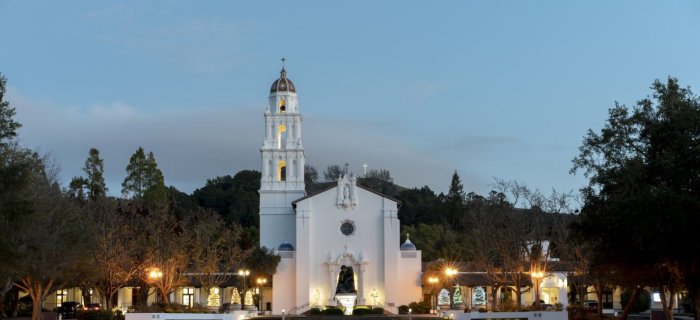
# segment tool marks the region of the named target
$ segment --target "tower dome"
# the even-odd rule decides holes
[[[290,243],[285,241],[286,242],[281,243],[279,247],[278,246],[278,251],[295,251],[295,250],[294,246]]]
[[[282,69],[280,73],[280,77],[276,80],[273,83],[270,90],[270,93],[279,92],[296,92],[293,82],[286,77],[286,71],[284,67],[282,67]]]
[[[405,251],[416,251],[417,249],[415,245],[411,242],[409,238],[409,234],[408,233],[405,242],[400,246],[400,250]]]

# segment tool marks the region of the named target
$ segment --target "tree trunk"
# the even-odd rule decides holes
[[[43,315],[40,301],[35,301],[35,299],[31,299],[33,300],[32,311],[32,320],[41,320],[43,319]]]
[[[674,320],[673,307],[674,309],[675,301],[675,289],[671,287],[668,290],[668,296],[666,296],[666,290],[661,289],[661,296],[663,308],[664,313],[666,317],[666,320]]]
[[[35,281],[30,277],[25,277],[21,279],[20,283],[15,283],[16,286],[22,289],[29,294],[32,299],[32,320],[40,320],[43,318],[42,309],[42,303],[46,296],[51,290],[53,287],[53,279],[49,279],[45,285],[39,280]]]
[[[91,298],[92,298],[90,294],[90,287],[86,286],[81,286],[80,288],[81,290],[81,294],[84,306],[85,305],[92,303]]]
[[[106,292],[107,292],[105,299],[106,300],[104,305],[106,310],[111,310],[113,309],[112,300],[115,293],[117,293],[118,290],[114,290],[114,288],[110,287],[109,287]]]
[[[626,306],[619,320],[627,320],[632,308],[636,302],[642,290],[638,285],[634,290],[632,295]]]
[[[598,317],[602,319],[602,315],[603,307],[602,303],[603,297],[603,291],[605,286],[602,283],[598,282],[593,285],[596,295],[598,305],[597,310]]]
[[[517,284],[515,289],[516,294],[517,308],[519,311],[522,310],[522,305],[521,288],[519,284]]]
[[[169,295],[168,295],[166,290],[164,289],[160,289],[159,292],[161,296],[162,300],[165,304],[170,304]]]

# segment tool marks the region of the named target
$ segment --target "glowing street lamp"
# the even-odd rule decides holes
[[[430,283],[431,287],[431,309],[438,309],[436,308],[435,297],[435,286],[439,281],[440,280],[436,277],[432,276],[428,278],[428,282]]]
[[[152,267],[148,273],[148,277],[151,282],[155,283],[159,281],[163,276],[163,272],[157,267]],[[158,302],[158,288],[156,285],[156,290],[155,301]]]
[[[458,270],[455,268],[451,267],[447,267],[444,271],[446,277],[450,280],[449,283],[451,287],[453,280],[452,282],[453,277],[457,275],[458,274]],[[452,309],[454,308],[453,303],[453,297],[450,297],[450,309]]]
[[[246,277],[250,275],[250,271],[249,270],[241,269],[242,270],[238,270],[238,275],[242,277],[243,277],[243,293],[244,297],[245,297],[246,291]],[[245,298],[241,300],[241,309],[244,309],[245,303]]]
[[[257,278],[256,281],[258,287],[259,295],[259,311],[262,313],[260,314],[264,313],[263,310],[263,300],[262,287],[267,283],[267,279],[265,278]]]
[[[156,281],[161,278],[162,278],[163,274],[158,268],[154,267],[149,273],[148,276],[152,281]]]
[[[531,276],[533,280],[534,287],[535,293],[535,309],[539,311],[540,303],[540,283],[544,276],[544,272],[540,271],[531,271]]]

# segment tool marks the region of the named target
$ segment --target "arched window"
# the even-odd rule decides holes
[[[286,111],[286,103],[285,99],[280,99],[279,104],[279,112],[281,113],[285,113]]]
[[[278,180],[281,181],[286,181],[286,161],[282,160],[281,159],[278,163]]]
[[[286,127],[284,124],[280,124],[278,127],[278,148],[284,148],[286,144],[287,132]]]

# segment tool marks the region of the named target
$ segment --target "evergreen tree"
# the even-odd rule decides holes
[[[126,168],[127,176],[122,184],[122,193],[126,196],[130,195],[135,199],[142,199],[151,207],[155,206],[160,207],[167,205],[167,190],[164,185],[164,178],[162,173],[158,167],[153,152],[149,152],[147,157],[142,147],[139,147],[135,153],[131,156],[130,161]]]
[[[106,195],[107,187],[106,187],[103,175],[104,169],[103,161],[99,155],[99,150],[95,148],[90,148],[89,155],[84,164],[83,170],[87,176],[84,180],[87,187],[87,195],[91,201]]]
[[[6,140],[13,139],[16,135],[16,130],[22,126],[12,119],[15,114],[15,109],[11,107],[8,101],[4,101],[4,95],[6,91],[6,78],[0,73],[0,145],[5,144]]]
[[[241,303],[241,298],[238,289],[235,287],[234,287],[232,292],[231,299],[231,304],[236,305],[240,305]]]
[[[463,297],[462,293],[461,286],[457,285],[455,285],[455,288],[453,296],[453,304],[454,302],[455,306],[460,305],[463,303]]]
[[[135,153],[131,157],[129,163],[126,168],[127,175],[122,184],[122,193],[126,196],[130,194],[135,198],[141,198],[146,190],[147,189],[146,172],[146,158],[145,153],[142,147],[139,147]]]
[[[486,300],[485,291],[483,287],[476,287],[474,291],[473,302],[474,305],[484,305],[486,304]]]
[[[465,199],[465,194],[461,180],[456,170],[453,175],[448,193],[444,198],[444,218],[446,223],[457,230],[465,230],[467,225]]]

